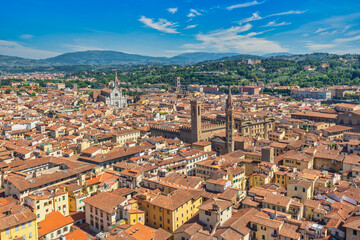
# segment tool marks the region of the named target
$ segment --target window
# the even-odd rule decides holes
[[[353,235],[356,236],[357,235],[357,231],[355,230],[353,230]]]
[[[29,234],[29,238],[32,238],[33,235],[31,231]]]
[[[17,226],[15,227],[17,232],[19,229],[19,225],[15,225]]]
[[[26,235],[23,235],[22,238],[25,239],[26,239]]]
[[[9,228],[6,228],[5,231],[6,234],[8,235],[10,233]]]
[[[63,196],[62,199],[65,200],[65,196]]]
[[[295,185],[294,190],[297,191],[297,187]]]
[[[26,225],[26,223],[23,223],[22,225],[22,229],[25,229]]]
[[[303,188],[303,192],[305,192],[305,188]]]

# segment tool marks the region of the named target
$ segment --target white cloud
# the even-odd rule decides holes
[[[264,24],[264,27],[273,27],[282,26],[289,25],[292,23],[290,22],[284,22],[276,23],[275,19],[274,21],[272,21],[268,22],[265,26]]]
[[[239,21],[238,23],[241,24],[253,21],[260,20],[263,18],[256,12],[255,14],[254,12],[252,16]]]
[[[178,25],[175,23],[170,22],[165,19],[160,18],[157,22],[150,18],[145,18],[147,17],[143,16],[138,20],[143,23],[147,26],[151,28],[155,29],[162,32],[169,33],[178,33],[177,29],[176,28]]]
[[[171,53],[175,53],[179,54],[184,53],[193,53],[198,51],[196,50],[166,50],[165,52]]]
[[[331,28],[323,28],[319,27],[314,33],[320,33],[325,31]]]
[[[298,10],[292,10],[290,11],[289,11],[278,13],[268,15],[267,17],[277,16],[288,15],[298,14],[302,14],[306,12],[306,10],[302,11]]]
[[[287,52],[288,49],[281,47],[278,43],[268,40],[264,38],[257,38],[253,37],[262,33],[251,32],[247,34],[240,34],[248,31],[253,27],[249,23],[243,26],[237,26],[226,29],[220,29],[206,34],[200,33],[196,35],[196,39],[201,43],[190,44],[186,44],[182,47],[193,50],[202,50],[222,52],[226,51],[244,53],[253,53],[257,54],[264,53],[283,52]]]
[[[360,48],[352,47],[353,48],[345,49],[340,49],[329,51],[329,53],[338,54],[359,54],[360,52]]]
[[[360,35],[357,36],[349,38],[339,38],[334,40],[335,43],[344,43],[353,41],[357,41],[360,40]]]
[[[166,10],[172,14],[175,14],[178,10],[178,8],[169,8]]]
[[[30,39],[34,37],[33,35],[29,34],[24,34],[20,35],[20,38],[23,39]]]
[[[349,36],[359,34],[360,32],[360,30],[353,30],[348,32],[344,35],[346,35]]]
[[[192,17],[190,18],[202,15],[200,12],[194,9],[190,9],[190,11],[188,15],[186,16],[188,17]]]
[[[255,1],[238,4],[232,5],[228,7],[227,6],[227,10],[232,10],[238,8],[242,8],[252,6],[261,4],[265,2],[266,1],[259,2],[255,0]]]
[[[97,50],[109,50],[107,49],[91,46],[79,44],[64,44],[63,46],[68,48],[72,51],[80,51]]]
[[[315,50],[321,50],[333,48],[337,45],[333,44],[318,44],[310,42],[308,43],[306,44],[308,45],[306,45],[308,49]]]
[[[198,26],[197,24],[193,25],[189,25],[183,29],[190,29],[194,28]]]
[[[14,56],[29,58],[41,59],[42,58],[52,57],[58,55],[59,55],[59,53],[50,51],[36,49],[24,46],[16,42],[10,41],[0,40],[0,54]]]

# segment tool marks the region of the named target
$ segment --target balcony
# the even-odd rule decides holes
[[[276,232],[274,232],[272,233],[271,234],[272,237],[277,237],[278,235],[278,233]]]

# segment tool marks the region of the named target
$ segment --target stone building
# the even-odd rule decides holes
[[[101,90],[99,95],[97,97],[97,101],[100,101],[106,103],[106,104],[116,106],[120,108],[127,107],[127,98],[124,96],[123,95],[121,90],[119,87],[119,82],[117,76],[117,71],[115,74],[115,85],[114,89],[105,88]]]
[[[229,91],[228,98],[226,102],[226,110],[225,108],[226,120],[226,149],[228,153],[234,151],[234,119],[233,106],[231,92],[231,87],[229,87]]]
[[[193,143],[197,142],[201,140],[206,140],[214,134],[222,132],[225,130],[225,123],[217,123],[203,122],[201,113],[202,111],[201,102],[195,99],[191,101],[191,126],[182,126],[174,128],[166,126],[150,126],[151,136],[162,136],[168,138],[178,138],[185,142],[189,143]]]

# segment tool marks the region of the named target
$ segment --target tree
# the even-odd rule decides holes
[[[36,93],[34,91],[31,95],[31,96],[36,97]]]
[[[135,103],[139,101],[140,101],[140,96],[136,95],[135,97],[134,95],[134,101]]]

